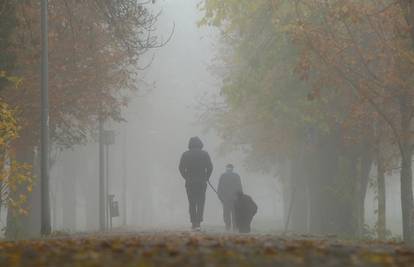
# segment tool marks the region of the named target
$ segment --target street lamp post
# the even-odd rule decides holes
[[[127,225],[127,176],[128,178],[127,171],[127,163],[126,146],[127,130],[125,126],[123,133],[122,146],[122,197],[123,198],[122,203],[123,207],[122,208],[123,213],[122,220],[122,225],[125,226]]]
[[[99,114],[99,224],[101,232],[106,230],[106,221],[105,196],[105,167],[104,144],[104,134],[102,114]]]
[[[49,235],[51,232],[49,192],[49,110],[48,87],[48,0],[41,0],[41,38],[42,42],[41,69],[41,185],[41,235]]]
[[[106,175],[104,176],[105,180],[104,184],[105,194],[104,198],[102,199],[105,206],[105,212],[106,216],[105,225],[105,229],[108,230],[111,228],[110,221],[111,223],[111,217],[109,197],[109,186],[110,188],[109,181],[109,147],[115,143],[115,132],[110,130],[103,130],[101,134],[102,134],[102,143],[105,147],[105,158],[106,156],[105,165],[105,173]]]

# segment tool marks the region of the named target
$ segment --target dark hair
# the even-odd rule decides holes
[[[226,165],[226,168],[232,168],[233,169],[234,168],[233,164],[230,164],[230,163]]]

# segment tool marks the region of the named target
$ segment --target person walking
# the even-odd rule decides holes
[[[179,165],[179,170],[182,176],[185,180],[185,185],[189,203],[189,212],[193,230],[200,230],[200,225],[203,220],[204,207],[205,203],[205,198],[207,183],[213,171],[213,165],[208,152],[203,150],[203,144],[199,137],[192,137],[189,141],[188,150],[183,153]]]
[[[234,167],[231,163],[226,166],[226,171],[220,176],[217,192],[218,196],[221,201],[223,208],[223,218],[225,225],[226,230],[229,231],[233,228],[233,230],[236,230],[235,216],[234,209],[234,205],[237,198],[237,193],[243,191],[242,188],[241,179],[239,175],[234,171]]]

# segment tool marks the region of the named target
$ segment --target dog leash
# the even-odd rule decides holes
[[[218,192],[217,191],[214,187],[210,182],[209,180],[207,181],[212,190],[217,194],[218,197]]]

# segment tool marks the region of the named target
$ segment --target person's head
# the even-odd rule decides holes
[[[201,149],[203,148],[203,144],[200,138],[196,136],[197,137],[192,137],[190,138],[188,147],[190,150],[193,149]]]
[[[235,167],[231,164],[227,164],[226,167],[226,171],[229,172],[233,172],[234,168]]]

